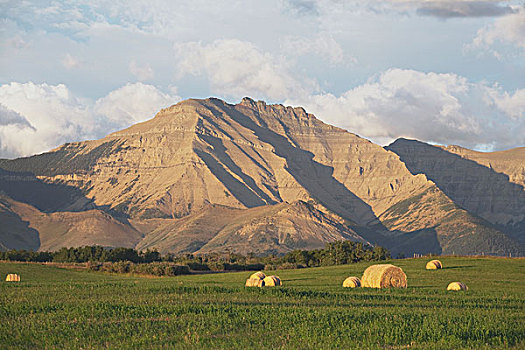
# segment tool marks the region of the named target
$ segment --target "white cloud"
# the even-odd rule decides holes
[[[149,64],[141,65],[137,64],[135,60],[132,60],[129,65],[129,69],[130,71],[138,80],[142,81],[149,80],[154,78],[154,72],[153,70]]]
[[[491,88],[487,88],[487,103],[492,104],[502,111],[507,115],[512,118],[517,119],[525,119],[525,89],[521,89],[517,90],[512,94],[506,91],[502,91],[500,87],[496,86]]]
[[[0,125],[0,133],[2,141],[2,153],[9,155],[28,155],[48,150],[64,142],[92,137],[97,127],[88,109],[82,101],[71,94],[68,88],[61,84],[54,86],[53,85],[28,83],[24,84],[14,82],[0,86],[0,102],[8,109],[15,112],[26,120],[29,124],[7,125]]]
[[[18,155],[18,147],[20,144],[20,139],[16,139],[24,129],[27,131],[35,131],[36,129],[31,125],[27,119],[18,113],[6,107],[2,104],[0,104],[0,157],[13,157]]]
[[[111,92],[106,96],[96,101],[94,108],[95,113],[102,115],[113,122],[122,127],[149,119],[162,108],[173,105],[182,99],[178,96],[163,93],[154,86],[141,83],[128,84]]]
[[[466,78],[453,74],[426,73],[411,70],[391,69],[371,79],[366,83],[348,91],[337,97],[331,94],[318,94],[302,100],[291,100],[286,102],[296,105],[302,105],[325,121],[345,128],[382,144],[386,144],[399,137],[407,137],[444,144],[458,144],[474,148],[494,148],[498,149],[525,144],[524,94],[522,90],[510,95],[498,88],[489,87],[482,83],[471,83]]]
[[[525,7],[521,7],[517,12],[497,19],[492,23],[478,30],[477,34],[472,43],[466,47],[470,49],[482,49],[493,53],[497,57],[501,57],[501,53],[493,47],[498,43],[506,45],[510,45],[521,50],[525,50]]]
[[[68,53],[68,54],[65,55],[62,61],[63,66],[67,69],[71,69],[80,67],[81,64],[79,59],[76,57],[75,57]]]
[[[29,46],[29,43],[24,40],[21,35],[18,34],[13,37],[8,39],[6,42],[7,45],[10,46],[16,50],[19,50],[25,48]]]
[[[212,91],[217,94],[237,98],[248,96],[256,98],[268,98],[274,100],[282,100],[291,95],[301,95],[311,89],[315,89],[315,84],[308,82],[299,82],[288,70],[287,64],[284,60],[280,60],[268,53],[263,53],[253,43],[232,39],[230,40],[217,40],[207,46],[197,42],[192,42],[176,45],[176,52],[179,59],[178,70],[180,77],[189,74],[197,76],[203,75],[208,78]]]
[[[13,82],[0,86],[0,157],[12,157],[25,156],[46,151],[66,142],[77,141],[102,137],[113,131],[150,118],[161,108],[175,103],[181,98],[172,95],[163,93],[153,86],[140,83],[126,85],[93,102],[74,96],[70,90],[63,84],[55,85]]]
[[[358,62],[353,56],[345,55],[341,46],[337,42],[331,34],[323,32],[313,37],[287,36],[281,40],[281,47],[291,56],[300,56],[308,54],[321,56],[331,64],[334,65],[348,63],[353,64]]]

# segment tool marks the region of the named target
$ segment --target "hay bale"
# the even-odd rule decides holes
[[[20,276],[17,274],[8,274],[5,280],[5,281],[12,282],[20,282]]]
[[[468,288],[464,283],[460,282],[452,282],[448,285],[447,290],[450,291],[464,291],[468,290]]]
[[[361,286],[361,282],[359,278],[351,276],[351,277],[346,278],[343,283],[343,287],[352,288],[362,287]]]
[[[280,286],[283,284],[278,276],[271,275],[273,276],[268,276],[264,278],[263,283],[264,281],[264,286]]]
[[[431,270],[442,269],[442,263],[438,260],[431,260],[426,264],[426,268],[427,270]]]
[[[248,287],[263,287],[265,284],[264,280],[259,278],[250,278],[246,280],[245,286]]]
[[[257,279],[255,278],[263,280],[266,276],[262,271],[257,271],[259,272],[253,273],[250,277],[250,279]]]
[[[363,287],[376,288],[407,288],[407,279],[405,274],[402,269],[396,266],[389,264],[379,264],[370,266],[365,270],[363,276],[361,280]]]

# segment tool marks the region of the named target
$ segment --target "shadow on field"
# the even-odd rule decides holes
[[[471,268],[475,267],[471,265],[466,265],[464,266],[455,266],[445,267],[441,268],[444,270],[449,269],[458,269],[467,268]]]
[[[298,278],[288,279],[284,279],[282,280],[283,282],[292,281],[310,280],[312,280],[315,278],[310,278],[306,277],[304,278]]]

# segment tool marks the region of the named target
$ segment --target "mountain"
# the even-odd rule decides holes
[[[8,232],[0,230],[0,242],[5,247],[24,246],[23,240],[13,238],[13,234],[26,238],[37,233],[38,243],[26,244],[29,249],[57,249],[61,246],[92,244],[128,246],[140,249],[155,248],[164,253],[228,251],[257,254],[282,253],[295,249],[313,249],[335,240],[348,239],[387,246],[394,253],[523,254],[522,233],[510,233],[481,213],[467,208],[430,176],[414,170],[404,157],[347,131],[324,123],[302,109],[269,104],[245,98],[238,104],[229,104],[218,99],[211,98],[202,100],[190,99],[160,111],[154,118],[98,140],[66,144],[44,154],[11,160],[0,160],[0,187],[7,209],[1,213],[14,222]],[[492,160],[492,165],[511,170],[514,181],[523,181],[523,176],[509,162]]]
[[[386,148],[396,153],[413,174],[424,174],[430,179],[448,196],[458,205],[472,213],[486,220],[503,232],[525,244],[525,147],[497,152],[477,152],[457,146],[434,146],[415,140],[399,139]]]

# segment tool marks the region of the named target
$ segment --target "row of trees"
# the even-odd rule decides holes
[[[203,255],[196,255],[190,254],[176,255],[170,254],[162,255],[156,250],[139,251],[129,248],[106,248],[99,246],[89,246],[74,248],[63,248],[55,252],[38,252],[19,250],[0,252],[0,260],[42,262],[65,262],[74,263],[95,262],[99,263],[110,262],[127,262],[137,264],[160,262],[176,263],[180,266],[187,266],[192,270],[211,270],[215,271],[236,270],[252,270],[327,266],[354,263],[361,261],[377,261],[391,258],[388,250],[379,246],[374,247],[360,243],[348,241],[339,241],[326,244],[325,248],[314,250],[296,250],[281,256],[272,255],[263,257],[258,257],[252,254],[246,256],[232,253],[214,253]]]
[[[279,259],[283,263],[289,263],[308,267],[327,266],[347,264],[352,263],[356,263],[360,261],[374,261],[385,260],[391,257],[387,249],[380,246],[373,247],[356,242],[348,241],[336,241],[338,242],[328,243],[323,249],[311,250],[295,250],[285,255]]]
[[[252,254],[245,256],[233,253],[215,253],[204,255],[198,255],[188,254],[177,256],[166,256],[167,261],[172,261],[182,264],[188,265],[195,270],[201,265],[212,267],[213,270],[231,270],[238,266],[257,265],[263,265],[267,269],[297,268],[310,267],[329,266],[347,264],[362,261],[376,261],[389,259],[391,257],[388,250],[380,246],[374,247],[357,242],[347,241],[336,241],[338,242],[327,243],[324,248],[313,250],[295,250],[284,255],[271,255],[263,257],[258,257]],[[223,266],[223,268],[215,268],[215,266]]]
[[[4,252],[0,252],[0,260],[39,262],[66,262],[79,263],[91,261],[102,262],[108,262],[127,261],[135,263],[149,263],[162,260],[159,252],[155,250],[148,250],[140,252],[130,248],[105,248],[101,246],[86,246],[74,248],[63,248],[54,252],[38,252],[22,250],[12,250]]]

